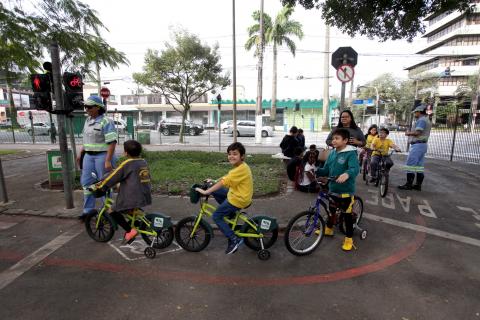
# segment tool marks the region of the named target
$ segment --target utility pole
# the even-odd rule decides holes
[[[58,128],[60,152],[61,156],[62,170],[64,190],[66,204],[66,208],[69,209],[74,208],[72,177],[71,175],[72,171],[70,166],[73,164],[68,161],[68,146],[65,126],[66,122],[66,116],[64,107],[61,77],[60,72],[61,74],[59,47],[57,43],[53,42],[50,47],[52,66],[53,81],[56,105],[56,111],[60,111],[57,115]]]
[[[237,107],[236,100],[237,102],[236,91],[236,41],[235,18],[235,0],[232,0],[232,17],[233,45],[233,72],[232,77],[233,77],[232,81],[233,87],[233,137],[234,137],[233,141],[237,143]],[[219,126],[219,132],[221,131],[220,127],[220,123]],[[220,114],[220,110],[219,108],[219,112]],[[220,138],[220,133],[219,136]]]
[[[329,65],[330,52],[329,54],[330,47],[329,42],[330,44],[330,28],[328,24],[325,24],[325,31],[324,64],[324,77],[323,100],[323,121],[322,130],[330,130],[329,121],[329,70],[330,64]]]
[[[264,21],[263,17],[264,13],[264,0],[261,0],[260,17],[260,46],[258,54],[259,59],[258,62],[258,69],[257,92],[256,118],[255,125],[255,143],[260,144],[261,142],[262,115],[262,88],[263,82],[262,84],[263,74],[263,62],[264,40]]]

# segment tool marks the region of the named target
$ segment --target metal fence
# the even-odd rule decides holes
[[[441,113],[431,116],[432,126],[431,134],[428,143],[427,157],[449,160],[450,161],[457,161],[480,164],[480,121],[473,116],[468,109],[462,109],[458,107],[445,108]],[[403,131],[391,131],[389,137],[404,151],[408,151],[408,139]],[[475,124],[474,119],[477,120]]]

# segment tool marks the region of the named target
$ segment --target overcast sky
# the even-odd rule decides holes
[[[144,55],[148,48],[161,50],[164,46],[165,41],[170,41],[171,28],[180,26],[197,35],[204,42],[210,45],[219,44],[223,67],[231,72],[232,68],[232,0],[184,0],[166,1],[144,0],[129,1],[119,0],[82,0],[98,12],[100,18],[109,30],[103,34],[106,40],[113,46],[126,54],[131,64],[115,71],[102,70],[102,79],[123,79],[128,81],[112,81],[110,87],[124,90],[135,87],[127,79],[131,74],[142,70]],[[278,63],[278,98],[306,98],[310,99],[321,98],[323,94],[323,72],[324,26],[318,10],[305,10],[301,7],[297,7],[292,18],[302,23],[305,36],[303,40],[295,40],[297,44],[297,53],[294,58],[285,48],[280,49]],[[331,53],[341,46],[352,46],[359,54],[358,63],[355,69],[355,85],[363,84],[386,72],[390,72],[401,78],[407,78],[407,73],[403,69],[419,61],[419,57],[412,55],[419,46],[405,41],[391,41],[383,43],[363,37],[352,38],[332,28],[330,46]],[[247,29],[253,22],[251,14],[260,7],[260,0],[236,0],[237,70],[237,85],[245,87],[245,98],[255,99],[256,95],[257,74],[256,67],[257,61],[253,56],[253,52],[245,52],[244,45],[247,39]],[[264,76],[263,97],[270,100],[272,73],[272,50],[267,46],[264,61]],[[265,12],[274,18],[281,8],[280,0],[265,0]],[[340,93],[340,83],[336,78],[334,69],[330,66],[330,95]],[[314,79],[297,80],[298,76]]]

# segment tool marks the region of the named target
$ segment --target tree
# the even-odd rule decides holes
[[[389,40],[406,39],[410,41],[420,32],[424,32],[425,28],[424,24],[422,20],[426,17],[433,14],[438,14],[452,10],[456,10],[472,12],[476,0],[440,0],[436,1],[426,0],[411,1],[399,0],[380,1],[374,0],[281,0],[283,5],[296,5],[297,3],[307,9],[317,8],[322,10],[322,17],[330,26],[334,26],[353,37],[358,34],[367,36],[371,38],[376,37],[383,41]]]
[[[182,122],[180,133],[179,142],[183,143],[184,123],[192,103],[208,92],[217,89],[223,89],[230,84],[230,79],[228,74],[222,74],[222,67],[220,63],[220,57],[218,53],[218,44],[212,48],[207,45],[203,45],[198,37],[185,31],[178,31],[173,34],[174,45],[166,43],[166,49],[162,51],[160,56],[158,51],[149,49],[145,56],[145,64],[143,68],[144,73],[134,73],[133,77],[135,81],[145,86],[151,91],[155,93],[161,93],[166,99],[167,103],[171,105],[174,109],[182,114]],[[176,106],[173,102],[177,102]]]
[[[22,1],[10,2],[11,9],[8,9],[0,2],[0,69],[5,75],[12,117],[12,124],[16,124],[16,111],[12,96],[11,84],[16,79],[14,75],[38,70],[45,51],[48,51],[52,41],[56,41],[62,49],[62,62],[67,68],[74,69],[80,62],[88,66],[93,61],[114,68],[121,64],[128,62],[123,53],[117,51],[100,38],[100,29],[106,29],[97,16],[96,12],[78,0],[42,0],[37,5],[34,12],[28,12],[23,9]],[[84,73],[88,73],[90,68],[83,68]]]
[[[302,26],[299,22],[289,19],[294,10],[293,6],[284,6],[280,12],[277,15],[273,24],[270,16],[264,13],[264,29],[266,44],[272,44],[273,50],[273,68],[272,91],[271,111],[270,120],[272,123],[276,121],[276,103],[277,81],[277,62],[278,52],[277,47],[285,44],[294,57],[295,56],[296,46],[294,41],[289,36],[295,36],[302,40],[303,36]],[[250,50],[255,45],[256,47],[255,56],[259,49],[260,33],[259,35],[260,25],[260,11],[255,11],[252,16],[257,23],[248,28],[249,38],[245,45],[246,50]]]

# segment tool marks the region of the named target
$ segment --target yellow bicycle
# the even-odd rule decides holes
[[[213,229],[209,223],[204,219],[204,216],[211,217],[216,209],[216,207],[208,203],[209,196],[204,196],[195,191],[195,187],[200,187],[205,190],[208,188],[208,184],[202,185],[193,185],[190,191],[190,198],[192,203],[196,203],[200,202],[200,209],[197,215],[184,218],[178,222],[175,231],[175,238],[178,244],[184,249],[191,252],[198,252],[206,248],[214,234]],[[242,237],[247,247],[257,251],[257,255],[260,260],[268,260],[270,257],[270,253],[267,249],[273,246],[278,236],[278,225],[275,218],[264,216],[259,216],[249,217],[246,213],[239,210],[230,217],[224,217],[225,221],[234,232],[237,237]]]

